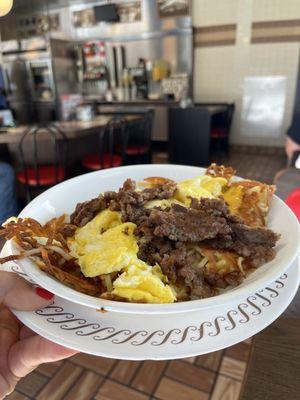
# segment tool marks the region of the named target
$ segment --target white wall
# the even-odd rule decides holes
[[[293,108],[298,69],[300,41],[295,41],[264,43],[251,43],[252,23],[266,21],[293,20],[299,19],[300,26],[300,0],[193,0],[193,23],[195,27],[205,27],[229,24],[236,24],[236,41],[234,45],[218,46],[196,47],[194,51],[194,97],[196,102],[235,102],[236,108],[231,134],[231,143],[238,144],[282,146],[285,133],[290,124]],[[255,76],[284,76],[286,80],[286,86],[284,95],[285,107],[279,136],[264,136],[260,131],[241,135],[243,122],[241,118],[244,93],[244,78]]]

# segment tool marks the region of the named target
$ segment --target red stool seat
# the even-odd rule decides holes
[[[28,179],[28,184],[31,186],[39,186],[37,185],[45,186],[52,185],[64,180],[65,176],[65,171],[62,167],[57,167],[57,178],[56,175],[56,170],[55,166],[42,166],[38,167],[39,177],[39,182],[37,179],[34,168],[26,168],[26,171]],[[23,184],[27,184],[26,180],[25,169],[17,174],[17,180]]]
[[[103,158],[103,166],[100,162],[100,158],[99,154],[90,154],[83,158],[82,163],[84,167],[88,169],[95,170],[109,168],[111,167],[110,156],[109,154],[105,154]],[[112,166],[114,167],[118,167],[122,165],[122,157],[119,155],[113,155]]]
[[[224,138],[228,137],[228,133],[227,129],[219,128],[212,128],[211,131],[210,136],[213,138]]]
[[[285,202],[292,210],[295,214],[299,221],[300,221],[300,188],[298,188],[291,192],[285,201]]]
[[[133,146],[128,146],[126,149],[126,154],[131,155],[147,154],[149,150],[149,148],[145,145],[139,146],[131,145]]]

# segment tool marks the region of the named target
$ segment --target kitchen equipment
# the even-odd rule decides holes
[[[188,97],[189,85],[189,78],[187,74],[183,73],[181,74],[173,74],[171,77],[162,79],[162,83],[161,87],[162,89],[162,93],[165,95],[174,95],[175,100],[181,100],[179,99],[184,98]]]
[[[94,117],[94,113],[92,105],[78,105],[76,109],[76,114],[77,120],[82,121],[91,121]]]
[[[147,99],[148,97],[148,80],[146,68],[146,62],[144,59],[140,58],[137,67],[131,68],[131,74],[136,86],[136,97],[139,99]]]
[[[64,121],[72,120],[76,118],[76,108],[82,103],[83,99],[81,95],[75,94],[68,94],[64,95],[60,95],[60,118]]]
[[[3,57],[3,63],[2,65],[4,82],[4,89],[6,93],[6,97],[10,107],[13,111],[16,119],[18,123],[25,124],[31,122],[32,107],[33,109],[32,99],[30,89],[30,83],[28,76],[26,60],[20,57],[16,54],[11,54],[11,55]]]
[[[53,78],[52,68],[50,59],[45,59],[47,60],[29,61],[28,62],[27,66],[29,74],[29,78],[31,82],[31,92],[33,101],[37,102],[50,101],[54,101],[55,92]]]
[[[119,85],[119,79],[118,68],[117,53],[117,49],[114,45],[112,49],[113,51],[113,62],[114,80],[114,87],[118,87]]]
[[[115,4],[108,4],[104,5],[96,6],[94,8],[95,21],[98,22],[108,22],[110,23],[119,21],[119,14],[118,16],[117,8]]]
[[[34,122],[45,122],[55,120],[58,108],[58,99],[61,94],[73,93],[78,87],[75,64],[72,49],[72,44],[66,40],[51,39],[48,47],[41,50],[41,41],[38,37],[35,42],[23,43],[24,51],[15,50],[3,54],[3,63],[4,87],[10,107],[13,111],[18,122],[26,124]]]
[[[0,110],[0,128],[12,127],[15,126],[13,116],[11,110],[7,109],[5,110]]]

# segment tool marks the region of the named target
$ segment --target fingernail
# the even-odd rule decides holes
[[[36,294],[44,299],[49,300],[51,300],[54,296],[55,295],[45,289],[40,287],[39,287],[35,288],[35,290]]]

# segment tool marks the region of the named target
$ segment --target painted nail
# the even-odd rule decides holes
[[[35,288],[35,290],[36,294],[44,299],[49,300],[50,300],[54,297],[54,293],[53,295],[52,293],[48,291],[43,288],[39,287]]]

